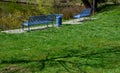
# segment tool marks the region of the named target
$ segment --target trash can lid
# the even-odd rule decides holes
[[[63,16],[63,14],[55,14],[55,16]]]
[[[55,18],[62,18],[62,16],[58,16]]]

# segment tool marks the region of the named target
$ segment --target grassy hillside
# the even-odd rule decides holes
[[[83,24],[79,25],[64,25],[60,28],[51,28],[43,30],[38,30],[25,33],[17,34],[10,34],[0,33],[0,72],[3,73],[24,73],[22,72],[30,73],[34,72],[39,73],[83,73],[81,72],[88,73],[120,73],[120,57],[119,59],[120,53],[120,16],[120,7],[119,5],[117,6],[105,6],[103,10],[96,14],[94,17],[97,18],[96,20],[83,22]]]
[[[0,28],[1,30],[5,30],[12,29],[21,28],[22,20],[30,18],[28,17],[34,15],[38,15],[42,14],[38,8],[39,7],[35,5],[23,4],[18,4],[13,2],[9,3],[0,2]]]

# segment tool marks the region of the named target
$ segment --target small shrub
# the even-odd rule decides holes
[[[64,14],[64,17],[62,18],[66,19],[70,19],[71,18],[76,14],[80,13],[80,11],[85,7],[81,6],[77,6],[75,7],[67,7],[61,10],[61,13]]]
[[[22,13],[18,11],[17,10],[14,14],[10,14],[6,16],[2,16],[0,19],[1,24],[0,25],[2,27],[0,27],[3,31],[4,30],[10,29],[19,28],[21,24],[21,18],[20,18],[22,15]]]

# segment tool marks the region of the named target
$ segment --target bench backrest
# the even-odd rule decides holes
[[[54,21],[55,15],[53,14],[49,15],[46,15],[46,20],[50,21]]]
[[[80,14],[82,14],[88,16],[91,14],[91,10],[93,10],[91,8],[87,8],[87,9],[82,10]]]
[[[35,22],[48,21],[53,21],[54,19],[54,15],[50,14],[52,15],[46,15],[34,16],[30,16],[28,22],[30,23]]]
[[[28,21],[31,22],[39,21],[47,19],[46,18],[46,16],[42,15],[38,16],[30,16]]]

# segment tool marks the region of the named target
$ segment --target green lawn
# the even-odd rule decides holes
[[[118,6],[110,6],[104,7],[103,11],[101,11],[94,16],[94,18],[98,18],[96,20],[88,21],[83,22],[83,24],[77,25],[64,25],[60,28],[50,28],[43,30],[30,31],[30,32],[18,34],[10,34],[0,33],[0,73],[30,73],[34,72],[39,73],[120,73],[120,5],[116,5]]]

